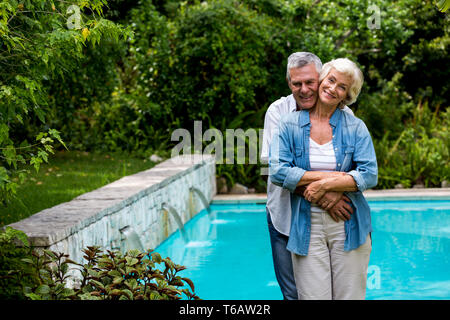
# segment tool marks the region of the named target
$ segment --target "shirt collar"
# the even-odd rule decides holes
[[[341,110],[338,106],[335,111],[331,117],[329,123],[334,127],[336,127],[337,124],[340,119],[342,111]]]
[[[310,121],[309,110],[300,110],[299,120],[300,126],[304,126],[310,124]],[[341,108],[337,108],[331,117],[329,122],[331,126],[336,127],[337,124],[340,119],[342,112],[340,109]]]
[[[293,112],[297,111],[297,104],[294,97],[293,98],[293,94],[290,94],[288,98],[288,102],[289,112]]]

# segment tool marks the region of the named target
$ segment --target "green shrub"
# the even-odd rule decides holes
[[[23,232],[14,229],[10,227],[6,227],[6,229],[0,231],[0,300],[21,300],[26,299],[24,292],[25,287],[35,286],[38,282],[37,275],[33,271],[33,267],[22,260],[24,259],[29,259],[32,255],[32,251],[29,246],[28,240],[26,236]]]
[[[450,165],[449,161],[450,157],[449,149],[450,143],[450,134],[449,130],[450,120],[450,108],[446,108],[445,112],[438,113],[438,106],[433,113],[428,107],[428,103],[419,103],[414,111],[412,118],[404,123],[404,129],[398,137],[394,140],[389,139],[389,131],[381,140],[375,140],[375,147],[377,155],[379,170],[379,180],[377,188],[391,188],[400,182],[405,187],[410,187],[416,184],[423,184],[427,187],[440,187],[441,182],[445,180],[449,181],[450,177]]]
[[[210,120],[217,128],[224,118],[230,123],[236,114],[251,110],[258,110],[268,104],[275,94],[286,91],[284,62],[287,44],[285,40],[291,34],[288,29],[284,32],[276,32],[283,29],[281,21],[249,8],[244,4],[236,1],[210,1],[191,5],[181,4],[177,11],[176,17],[166,22],[166,28],[160,28],[161,32],[155,34],[153,29],[145,30],[141,27],[136,34],[136,42],[132,52],[139,50],[136,58],[139,78],[136,85],[142,87],[141,96],[149,95],[154,103],[158,104],[161,112],[168,112],[168,125],[173,128],[177,126],[190,129],[194,120]],[[137,10],[132,20],[139,26],[142,22],[145,12]]]
[[[177,274],[187,268],[176,264],[169,258],[164,259],[156,252],[141,252],[137,250],[130,250],[125,253],[118,251],[108,251],[104,252],[98,247],[93,246],[82,249],[86,263],[82,264],[70,260],[67,254],[46,250],[39,252],[30,248],[26,236],[23,232],[8,227],[0,233],[0,299],[64,300],[178,300],[184,296],[189,299],[200,299],[194,292],[195,288],[193,282],[188,278],[182,277]],[[17,238],[23,243],[18,248],[14,242]],[[81,277],[75,277],[71,270],[81,273]],[[69,286],[69,282],[76,285]]]
[[[45,162],[55,146],[62,142],[58,130],[46,122],[46,114],[52,102],[50,84],[54,81],[62,81],[66,78],[70,78],[74,70],[81,69],[86,47],[90,44],[92,49],[103,38],[114,39],[117,43],[119,36],[127,37],[130,33],[120,26],[102,18],[102,9],[107,3],[102,0],[72,1],[55,1],[33,0],[27,1],[5,0],[1,4],[0,73],[0,203],[4,203],[14,194],[18,183],[11,181],[17,177],[23,181],[24,170],[18,171],[18,164],[38,168],[40,163]],[[79,9],[79,18],[68,10],[72,4]],[[79,21],[79,25],[69,29],[68,21]],[[80,79],[81,82],[87,83],[87,79]],[[58,105],[63,110],[66,105]],[[78,99],[87,97],[74,97]]]
[[[377,86],[381,88],[374,93],[369,93],[370,88],[363,90],[358,100],[358,107],[355,114],[363,120],[369,129],[372,136],[375,140],[382,139],[388,131],[390,140],[394,139],[400,135],[404,128],[404,121],[410,118],[415,106],[411,96],[401,90],[401,84],[403,77],[401,73],[397,73],[390,81],[380,79],[378,75],[372,75],[378,78]],[[374,70],[373,74],[378,74]],[[354,109],[353,104],[350,108]]]

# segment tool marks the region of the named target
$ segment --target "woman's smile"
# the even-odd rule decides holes
[[[320,85],[319,90],[319,96],[321,101],[330,104],[336,105],[343,101],[347,96],[350,87],[352,83],[352,77],[346,74],[340,72],[333,68],[323,80]]]
[[[332,94],[325,90],[322,91],[330,97],[330,98],[335,99],[336,97]]]

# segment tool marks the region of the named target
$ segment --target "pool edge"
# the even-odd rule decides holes
[[[429,188],[425,189],[398,189],[376,190],[368,190],[363,193],[367,200],[374,201],[397,200],[450,200],[450,188]],[[267,195],[264,193],[256,193],[254,194],[218,194],[213,197],[211,204],[241,203],[266,203],[267,199]]]

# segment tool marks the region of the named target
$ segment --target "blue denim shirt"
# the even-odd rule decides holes
[[[354,212],[349,220],[345,221],[345,229],[346,237],[344,245],[344,251],[356,249],[366,241],[367,236],[372,230],[371,224],[370,209],[368,204],[362,193],[366,189],[374,187],[377,183],[378,172],[375,151],[369,131],[363,121],[337,108],[329,122],[332,129],[332,141],[336,158],[336,171],[346,172],[354,178],[358,191],[344,193],[351,201]],[[290,234],[287,249],[299,255],[307,255],[310,241],[311,219],[311,203],[303,198],[293,193],[298,183],[306,171],[310,171],[309,150],[309,143],[311,124],[308,110],[303,110],[298,112],[290,113],[282,117],[278,130],[274,135],[271,143],[269,159],[270,178],[273,183],[291,191],[291,203],[292,213]]]

